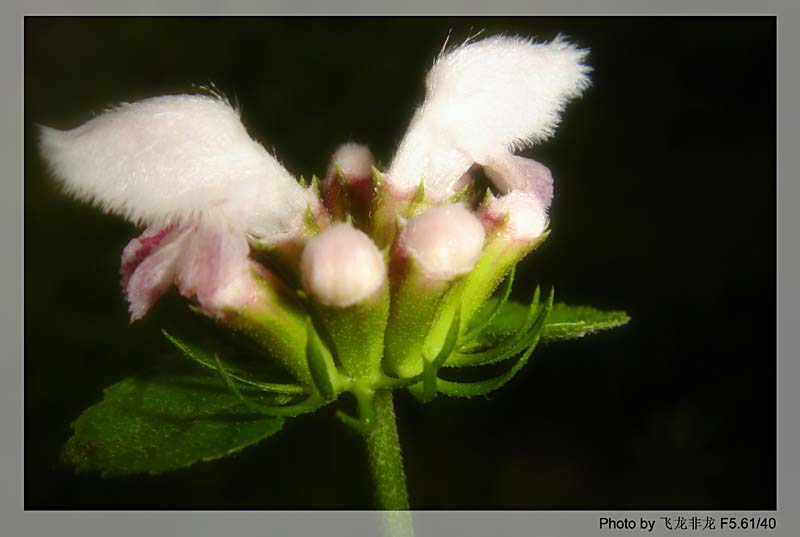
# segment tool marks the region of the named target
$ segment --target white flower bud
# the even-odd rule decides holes
[[[485,237],[485,232],[479,220],[464,206],[459,204],[431,208],[408,222],[399,239],[399,246],[404,253],[413,258],[427,277],[440,280],[448,280],[470,271],[480,257]]]
[[[454,193],[456,183],[473,163],[491,167],[509,168],[507,164],[514,150],[545,139],[553,134],[567,101],[579,95],[589,84],[588,73],[590,69],[582,63],[587,52],[559,38],[549,43],[536,43],[530,40],[503,36],[496,36],[472,43],[466,43],[447,52],[438,58],[426,79],[426,100],[416,112],[387,173],[387,180],[402,192],[412,191],[424,180],[427,195],[434,199],[444,199]],[[499,188],[504,191],[510,188],[523,188],[518,177],[506,177],[501,173]]]
[[[304,289],[323,305],[346,307],[359,303],[375,294],[386,281],[386,267],[382,254],[366,234],[344,223],[333,225],[308,241],[302,254],[300,267]]]

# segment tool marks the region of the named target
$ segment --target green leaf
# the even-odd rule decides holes
[[[126,379],[105,390],[104,400],[88,409],[72,424],[74,433],[65,446],[62,456],[63,461],[76,467],[79,472],[99,471],[104,477],[144,473],[156,474],[227,456],[274,434],[282,428],[284,421],[281,417],[268,417],[254,412],[239,401],[216,376],[211,376],[200,370],[173,370],[157,370]],[[255,400],[267,401],[262,392],[255,392]],[[247,395],[254,396],[252,389]]]
[[[626,324],[631,319],[624,311],[602,310],[586,306],[570,306],[562,303],[554,304],[541,336],[542,342],[549,342],[573,339]],[[524,324],[528,314],[528,307],[518,303],[507,301],[483,329],[481,333],[476,335],[474,340],[461,349],[462,352],[476,352],[496,345],[518,330]],[[482,308],[481,312],[490,311],[496,308],[498,299],[493,297]],[[480,311],[476,317],[482,316]]]
[[[548,342],[580,338],[587,335],[621,326],[629,322],[630,318],[624,311],[602,310],[586,306],[571,306],[560,303],[554,305],[543,334],[542,341]]]

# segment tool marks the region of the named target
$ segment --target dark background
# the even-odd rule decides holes
[[[387,163],[424,93],[423,77],[451,28],[454,43],[481,29],[551,39],[561,32],[592,51],[593,85],[581,99],[569,105],[555,139],[525,152],[550,166],[556,179],[550,239],[523,264],[514,293],[523,300],[537,283],[556,286],[558,300],[627,310],[634,320],[622,330],[542,348],[514,381],[490,397],[467,400],[440,398],[423,407],[403,393],[397,401],[412,507],[426,509],[772,509],[776,507],[776,174],[775,161],[776,27],[774,18],[335,18],[204,19],[164,18],[28,18],[25,23],[25,508],[31,509],[335,509],[372,508],[369,475],[359,438],[335,419],[331,407],[289,422],[282,433],[231,458],[160,476],[105,480],[93,475],[78,476],[58,463],[59,450],[70,435],[69,423],[102,397],[102,389],[173,353],[158,329],[204,330],[173,292],[143,321],[130,325],[117,278],[122,247],[138,232],[132,225],[60,195],[37,154],[35,124],[72,128],[111,104],[191,89],[193,84],[213,84],[239,100],[249,131],[297,175],[322,174],[335,146],[351,139],[367,143]]]

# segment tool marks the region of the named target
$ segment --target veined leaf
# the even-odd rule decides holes
[[[72,425],[74,433],[64,448],[62,460],[81,472],[98,471],[105,477],[143,473],[156,474],[227,456],[274,434],[282,428],[284,421],[281,417],[264,416],[244,406],[216,375],[210,375],[201,370],[167,370],[161,369],[126,379],[105,390],[104,399],[84,412]],[[271,401],[264,393],[251,390],[247,394],[260,401]]]

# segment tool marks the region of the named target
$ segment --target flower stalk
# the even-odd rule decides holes
[[[408,510],[409,506],[407,487],[392,395],[391,391],[381,390],[376,393],[374,398],[375,416],[375,425],[366,436],[366,440],[370,469],[375,489],[377,507],[384,511],[384,522],[387,537],[411,537],[413,533],[411,514]]]

